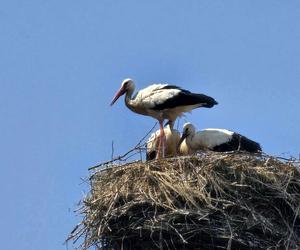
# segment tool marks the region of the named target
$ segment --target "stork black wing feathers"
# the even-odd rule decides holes
[[[168,85],[161,88],[164,89],[176,89],[180,90],[180,92],[172,97],[167,99],[162,103],[156,105],[151,109],[156,110],[158,110],[169,109],[181,106],[185,106],[192,105],[201,104],[202,107],[210,108],[217,104],[218,104],[214,99],[214,98],[207,96],[203,94],[199,94],[191,93],[190,91],[186,90],[174,85]]]
[[[222,152],[230,151],[234,151],[238,150],[252,152],[250,153],[261,152],[262,150],[260,144],[244,136],[237,133],[234,133],[231,140],[226,143],[224,143],[220,145],[215,146],[213,149],[213,151]]]

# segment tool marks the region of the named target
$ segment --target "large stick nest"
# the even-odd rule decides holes
[[[270,156],[256,156],[248,154],[236,153],[231,154],[210,152],[196,156],[172,158],[146,162],[137,162],[115,166],[94,173],[90,178],[91,192],[82,202],[82,206],[79,211],[83,216],[83,220],[72,232],[69,239],[75,240],[82,239],[79,249],[87,249],[93,245],[98,249],[297,249],[300,245],[300,174],[299,167],[294,163],[284,162]]]

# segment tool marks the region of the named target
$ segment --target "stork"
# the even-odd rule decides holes
[[[204,129],[198,132],[196,130],[193,124],[189,123],[185,123],[183,127],[183,132],[179,144],[179,150],[181,154],[186,154],[188,148],[188,153],[194,153],[199,150],[210,150],[219,152],[234,151],[240,151],[238,150],[247,151],[253,153],[262,151],[260,144],[246,137],[235,132],[230,131],[225,129],[211,128]],[[185,139],[186,146],[182,146],[181,144]]]
[[[165,157],[170,157],[175,156],[177,155],[177,151],[178,145],[180,138],[180,134],[178,130],[172,129],[168,124],[168,126],[164,128],[165,140]],[[158,130],[150,136],[146,144],[146,160],[152,160],[156,158],[157,154],[158,145],[160,136],[160,130]]]
[[[182,116],[184,112],[188,112],[196,108],[202,107],[211,108],[218,103],[211,97],[201,94],[196,94],[181,88],[174,85],[162,84],[153,84],[139,91],[133,96],[132,96],[135,89],[135,85],[132,79],[125,79],[122,83],[120,88],[115,95],[111,103],[111,106],[117,101],[119,97],[125,94],[125,104],[133,112],[143,115],[150,116],[158,120],[160,127],[160,137],[157,158],[160,158],[161,147],[164,154],[164,132],[163,123],[165,119],[169,119],[169,123],[172,129],[174,122],[178,116]]]

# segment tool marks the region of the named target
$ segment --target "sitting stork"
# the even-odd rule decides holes
[[[168,126],[164,128],[165,140],[165,153],[164,157],[172,157],[177,155],[177,149],[179,144],[180,138],[180,134],[178,130],[172,129],[168,124]],[[160,130],[158,130],[154,133],[152,133],[148,140],[146,144],[146,160],[152,160],[156,158],[157,157],[157,153],[160,136]]]
[[[179,144],[179,150],[181,154],[186,154],[186,152],[190,153],[194,153],[199,150],[210,150],[219,152],[234,151],[247,151],[253,153],[262,151],[260,144],[244,136],[234,132],[224,129],[210,128],[204,129],[198,132],[195,131],[195,127],[190,123],[186,123],[183,127],[183,132]],[[180,144],[185,141],[185,145]]]
[[[158,159],[162,147],[164,152],[164,130],[163,123],[165,119],[168,119],[172,130],[176,117],[183,115],[184,112],[188,112],[196,108],[202,107],[211,108],[218,103],[211,97],[201,94],[196,94],[173,85],[163,84],[155,84],[151,85],[146,88],[139,91],[132,97],[135,87],[134,82],[130,79],[125,79],[122,83],[120,88],[112,100],[111,105],[115,103],[119,97],[125,94],[125,105],[132,111],[139,114],[153,117],[159,121],[160,129],[160,137],[157,157]]]

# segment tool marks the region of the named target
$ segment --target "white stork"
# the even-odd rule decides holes
[[[168,124],[168,126],[164,128],[165,140],[165,157],[169,157],[176,156],[177,154],[177,150],[179,143],[178,145],[180,138],[180,134],[178,130],[172,129]],[[146,144],[146,160],[152,160],[156,158],[157,156],[157,152],[160,136],[160,130],[158,130],[154,133],[152,133],[148,140]]]
[[[139,91],[132,97],[135,87],[134,82],[130,79],[125,79],[122,83],[120,88],[112,100],[111,105],[115,103],[119,97],[125,94],[125,105],[131,110],[136,113],[152,117],[158,120],[160,125],[160,139],[158,149],[159,153],[162,147],[164,150],[163,142],[164,134],[163,123],[165,119],[168,119],[171,129],[177,117],[183,115],[184,112],[188,112],[196,108],[202,107],[211,108],[218,103],[211,97],[201,94],[196,94],[173,85],[163,84],[155,84],[151,85],[146,88]],[[157,158],[159,158],[159,154],[158,154]]]
[[[210,150],[219,152],[234,151],[238,150],[247,151],[253,153],[262,151],[260,144],[246,137],[235,132],[230,131],[225,129],[209,128],[196,132],[195,126],[190,123],[186,123],[183,127],[183,132],[179,144],[179,150],[181,154],[187,154],[184,152],[193,153],[199,150]],[[180,145],[185,139],[185,146]]]

